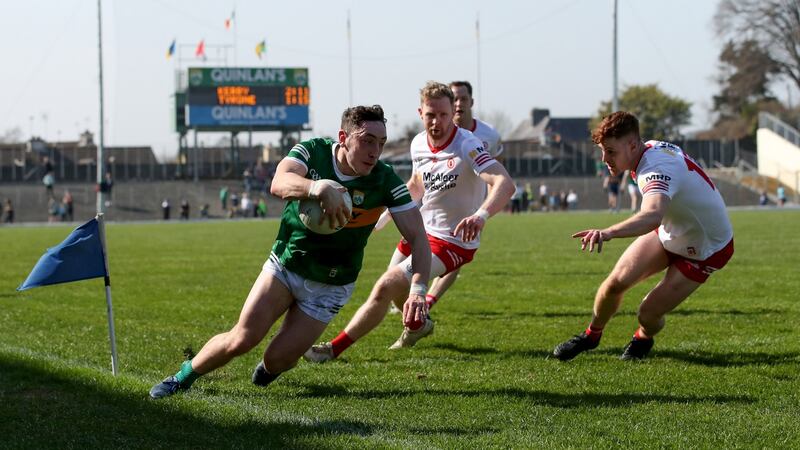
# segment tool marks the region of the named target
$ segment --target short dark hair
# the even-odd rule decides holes
[[[631,113],[624,111],[618,111],[605,116],[602,120],[595,128],[592,133],[592,141],[598,145],[608,138],[618,138],[634,132],[638,138],[640,132],[638,119]]]
[[[386,120],[383,109],[380,105],[367,106],[359,105],[360,106],[349,107],[343,112],[341,122],[341,129],[349,133],[350,132],[357,128],[362,127],[365,122],[376,121],[386,124]]]
[[[449,86],[450,88],[457,87],[466,87],[467,90],[471,98],[473,95],[473,89],[471,83],[467,81],[452,81]]]

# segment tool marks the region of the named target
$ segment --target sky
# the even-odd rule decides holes
[[[418,91],[428,81],[470,80],[475,88],[476,109],[482,117],[504,112],[514,125],[529,118],[532,107],[548,108],[554,117],[589,117],[612,96],[613,0],[552,0],[440,1],[406,0],[399,2],[344,0],[314,1],[102,0],[102,25],[105,145],[150,145],[161,159],[175,157],[179,140],[171,122],[176,71],[192,66],[309,67],[312,132],[303,135],[336,135],[342,110],[349,105],[347,15],[351,21],[353,104],[381,104],[387,113],[389,139],[399,136],[403,127],[417,121]],[[26,140],[31,134],[50,140],[76,140],[80,130],[99,130],[97,0],[0,0],[0,38],[4,70],[0,71],[0,134],[17,126]],[[718,85],[714,82],[722,42],[714,35],[712,22],[717,0],[618,0],[618,68],[620,91],[626,86],[656,83],[665,92],[692,102],[692,123],[684,132],[708,128],[712,120],[709,109]],[[209,59],[206,63],[193,58],[194,46],[204,38]],[[264,38],[267,43],[266,57],[260,60],[253,49]],[[168,60],[165,53],[174,38],[180,54]],[[276,141],[275,134],[257,133],[254,142]],[[208,144],[220,138],[219,134],[203,133],[199,139]],[[224,27],[233,10],[236,14],[230,31]],[[480,25],[480,46],[476,34],[476,19]],[[215,49],[227,45],[227,54]]]

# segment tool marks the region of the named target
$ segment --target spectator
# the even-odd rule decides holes
[[[55,198],[55,194],[53,194],[53,188],[56,183],[56,178],[53,172],[51,163],[47,163],[51,169],[50,169],[49,173],[46,168],[44,175],[42,178],[42,184],[44,184],[44,187],[47,192],[47,196],[53,199]],[[47,158],[45,156],[45,161]]]
[[[560,202],[560,198],[558,193],[554,192],[553,193],[549,198],[549,210],[554,212],[558,210]]]
[[[608,197],[608,206],[610,212],[619,212],[619,191],[621,179],[621,174],[612,175],[607,169],[604,176],[603,185],[604,189],[607,191]]]
[[[762,191],[760,196],[759,199],[759,205],[762,206],[767,206],[769,202],[767,193],[766,191]]]
[[[50,173],[54,173],[54,167],[48,156],[44,156],[42,162],[43,160],[43,169],[45,174]]]
[[[42,181],[46,188],[46,192],[51,199],[55,199],[54,192],[54,185],[55,181],[54,168],[52,164],[49,159],[49,157],[45,156],[42,161],[43,163],[43,167],[42,169],[44,173]]]
[[[103,179],[100,184],[99,188],[100,192],[104,195],[105,201],[105,206],[109,208],[112,204],[112,189],[114,183],[110,172],[106,172]]]
[[[200,217],[203,219],[208,219],[209,217],[209,212],[210,204],[206,203],[201,206],[200,213]]]
[[[532,196],[532,189],[530,183],[526,183],[523,193],[522,202],[522,209],[524,212],[528,212],[530,207],[530,201],[533,197]]]
[[[48,199],[48,222],[50,223],[55,222],[59,220],[59,203],[53,198]]]
[[[244,172],[243,175],[243,179],[244,191],[245,193],[249,193],[252,189],[253,177],[252,173],[248,167]]]
[[[778,198],[778,202],[779,206],[783,207],[785,204],[787,200],[787,199],[784,186],[779,186],[777,189],[776,193]]]
[[[228,191],[228,186],[224,186],[220,189],[219,193],[219,197],[222,211],[225,212],[227,209],[227,204],[229,192]]]
[[[233,192],[230,197],[231,203],[231,208],[230,208],[228,217],[231,218],[235,217],[237,213],[239,206],[239,196],[234,192]]]
[[[62,203],[64,207],[64,220],[71,222],[74,220],[74,205],[73,198],[69,190],[65,190],[62,199]]]
[[[640,195],[638,186],[630,170],[627,170],[623,175],[621,185],[625,187],[630,197],[630,210],[635,213],[638,210],[639,206]]]
[[[548,211],[548,188],[545,183],[541,183],[539,187],[539,203],[542,211]]]
[[[249,214],[252,206],[251,201],[247,192],[242,193],[241,204],[241,213],[242,217],[249,217]]]
[[[257,206],[257,211],[258,217],[262,218],[266,218],[267,214],[267,205],[265,200],[262,196],[262,198],[260,198]]]
[[[166,220],[165,221],[170,219],[170,211],[171,207],[168,198],[164,198],[161,204],[162,211],[163,215],[163,220]]]
[[[4,203],[3,210],[3,219],[4,223],[14,223],[14,210],[12,202],[10,198],[6,198]]]
[[[180,219],[183,220],[188,220],[189,218],[190,210],[190,206],[188,200],[184,198],[184,199],[181,200],[180,207]]]
[[[564,211],[568,210],[568,208],[567,193],[564,191],[560,191],[559,196],[559,205],[561,210]]]
[[[520,182],[515,183],[515,191],[511,198],[511,212],[512,214],[520,212],[522,207],[522,201],[524,190]]]
[[[567,202],[569,210],[573,210],[577,209],[578,201],[578,197],[575,191],[571,189],[567,195]]]
[[[253,174],[256,184],[258,188],[257,190],[265,194],[267,191],[265,190],[267,173],[266,169],[263,164],[263,160],[259,157],[254,167]],[[252,203],[257,204],[257,201]]]

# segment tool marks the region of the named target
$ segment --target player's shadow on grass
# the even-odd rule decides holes
[[[718,353],[701,350],[695,351],[683,351],[660,348],[656,346],[650,354],[645,362],[663,358],[676,360],[698,365],[713,367],[740,367],[756,365],[766,365],[797,364],[800,360],[800,352],[776,353],[754,352],[742,352]],[[618,357],[622,352],[622,347],[618,348],[609,348],[591,351],[595,353]]]
[[[800,360],[800,352],[777,353],[751,352],[716,353],[704,351],[692,352],[664,349],[655,349],[652,354],[654,358],[668,358],[694,364],[712,367],[740,367],[756,365],[764,365],[797,364]]]
[[[679,308],[667,314],[670,316],[691,316],[695,315],[728,316],[753,316],[775,314],[784,314],[788,310],[773,308],[756,308],[748,310],[731,309],[729,310],[718,310],[698,308]],[[505,313],[474,311],[464,312],[463,315],[492,316],[501,316],[516,317],[561,318],[577,317],[584,318],[591,318],[591,309],[577,311],[526,311],[510,313]],[[637,310],[621,310],[614,315],[617,316],[637,316]]]
[[[181,392],[174,398],[155,401],[148,398],[148,386],[131,386],[132,380],[124,378],[117,380],[98,377],[84,369],[53,367],[39,360],[20,359],[15,355],[0,352],[0,418],[0,432],[4,443],[17,447],[40,448],[280,448],[314,447],[325,443],[330,435],[349,435],[360,438],[374,434],[372,425],[354,420],[315,420],[301,416],[294,419],[284,413],[279,421],[272,419],[266,404],[262,408],[250,401],[241,403],[241,409],[217,398]]]
[[[434,348],[455,352],[463,354],[474,355],[480,355],[495,354],[500,353],[500,350],[490,347],[471,347],[459,345],[451,343],[435,343],[431,346]]]
[[[451,343],[433,343],[430,347],[443,350],[450,351],[473,356],[494,355],[505,358],[517,357],[542,359],[551,356],[552,351],[545,349],[538,350],[538,349],[515,351],[504,351],[496,348],[488,347],[474,347],[459,345]]]
[[[514,277],[527,276],[531,277],[538,276],[567,277],[577,277],[603,275],[607,275],[607,270],[594,270],[572,271],[548,272],[543,272],[535,270],[523,271],[525,270],[488,270],[481,273],[481,276],[497,276],[506,279],[509,277]]]
[[[508,398],[526,401],[533,404],[564,408],[584,408],[588,406],[623,407],[652,402],[665,404],[669,403],[684,404],[704,403],[727,404],[748,404],[755,403],[755,399],[749,396],[737,395],[687,395],[624,393],[560,393],[537,390],[528,390],[517,388],[481,389],[426,389],[422,387],[413,390],[385,389],[351,390],[343,386],[331,385],[308,384],[304,386],[306,392],[297,394],[301,397],[318,398],[344,397],[368,400],[373,399],[397,399],[416,396],[467,397],[486,397],[488,402]]]

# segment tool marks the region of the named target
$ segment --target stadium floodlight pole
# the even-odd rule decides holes
[[[198,138],[198,131],[195,127],[194,132],[194,142],[192,155],[193,165],[193,180],[196,184],[199,180],[199,161]]]
[[[483,107],[482,98],[481,75],[481,69],[480,34],[479,13],[476,13],[476,30],[477,64],[477,78],[478,100],[479,105],[478,109],[479,117],[481,114],[481,108]]]
[[[613,87],[612,108],[612,112],[615,112],[619,110],[618,94],[618,75],[617,34],[617,22],[618,0],[614,0],[613,5]]]
[[[348,62],[349,84],[349,106],[353,107],[353,86],[352,63],[352,41],[351,30],[350,11],[348,8],[347,15],[347,32],[348,54]]]
[[[104,195],[103,190],[99,188],[104,178],[104,172],[105,168],[104,159],[104,128],[103,83],[102,41],[102,35],[101,6],[102,0],[97,0],[98,26],[98,47],[99,69],[99,138],[97,148],[97,184],[98,186],[96,200],[96,212],[99,214],[104,212]]]
[[[234,44],[233,42],[234,62],[234,67],[238,67],[238,59],[237,38],[238,26],[237,24],[238,20],[235,16],[236,12],[236,7],[234,2],[234,9],[233,7],[232,18],[233,36]]]

